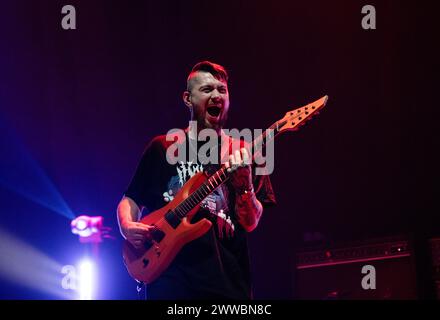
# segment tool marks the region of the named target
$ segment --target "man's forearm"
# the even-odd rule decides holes
[[[236,212],[238,217],[238,221],[247,232],[253,231],[257,226],[263,212],[263,208],[261,204],[256,197],[254,192],[249,192],[240,195],[236,195]]]
[[[140,218],[140,210],[136,203],[131,199],[127,197],[124,197],[119,204],[117,210],[117,215],[120,231],[123,236],[125,236],[124,232],[123,231],[123,226],[128,222],[135,222],[139,220]]]

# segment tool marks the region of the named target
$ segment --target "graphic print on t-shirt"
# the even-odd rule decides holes
[[[207,210],[216,217],[216,223],[218,230],[218,234],[220,238],[228,238],[233,237],[235,228],[230,216],[228,216],[229,209],[228,208],[228,194],[226,186],[223,184],[204,199],[201,203],[201,207]],[[204,170],[203,165],[191,162],[186,162],[180,161],[176,166],[177,175],[172,177],[168,183],[167,187],[167,191],[163,193],[164,201],[167,202],[174,200],[174,196],[183,185],[192,177],[197,173]]]

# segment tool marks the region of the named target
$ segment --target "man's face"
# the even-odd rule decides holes
[[[197,72],[190,81],[192,82],[191,91],[184,92],[184,100],[186,105],[192,108],[192,120],[198,121],[197,122],[199,129],[210,128],[217,130],[222,128],[226,121],[229,107],[229,94],[227,84],[226,82],[218,80],[211,74],[207,72]]]

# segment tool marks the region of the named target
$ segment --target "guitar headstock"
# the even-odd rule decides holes
[[[284,131],[291,131],[298,130],[300,126],[304,125],[308,121],[322,109],[326,104],[329,96],[325,96],[317,100],[304,106],[290,111],[286,113],[286,114],[281,120],[277,121],[276,125],[278,134]]]

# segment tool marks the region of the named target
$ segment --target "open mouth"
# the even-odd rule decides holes
[[[214,117],[218,117],[219,116],[221,111],[221,107],[219,106],[209,106],[207,109],[208,114]]]

